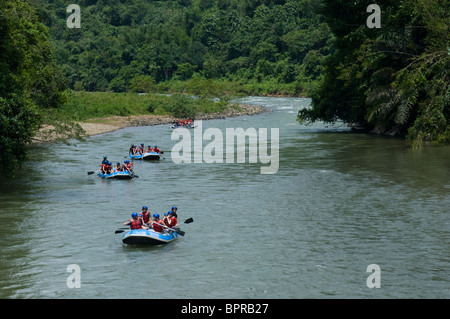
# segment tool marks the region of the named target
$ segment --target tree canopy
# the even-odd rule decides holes
[[[176,0],[156,1],[134,0],[81,0],[77,2],[81,9],[81,28],[68,29],[66,25],[66,0],[34,0],[41,16],[49,28],[55,48],[56,57],[69,81],[69,86],[74,90],[124,92],[136,87],[136,79],[152,77],[156,84],[174,79],[187,80],[196,76],[245,82],[255,81],[259,82],[286,83],[297,82],[297,94],[303,93],[310,83],[320,76],[320,62],[332,49],[332,36],[322,17],[316,12],[321,0],[254,0],[250,1],[234,0]]]
[[[389,0],[377,1],[382,10],[381,19],[381,28],[367,28],[366,23],[368,1],[324,0],[320,12],[325,16],[325,20],[336,37],[336,51],[324,60],[323,80],[311,93],[313,108],[299,112],[299,119],[310,121],[322,120],[330,122],[340,119],[350,123],[359,123],[378,133],[404,136],[415,145],[420,145],[426,141],[441,143],[450,143],[449,71],[450,67],[449,48],[449,2],[418,0],[393,1]]]

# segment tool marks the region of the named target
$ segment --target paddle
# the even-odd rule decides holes
[[[192,223],[194,221],[192,217],[190,218],[189,218],[184,222],[185,224]]]
[[[172,230],[179,234],[179,235],[184,236],[185,234],[185,232],[178,229],[168,227],[164,225],[160,225],[163,226],[165,228]],[[185,223],[192,223],[194,221],[192,217],[185,220],[184,224]],[[153,221],[152,223],[154,223]]]
[[[161,226],[170,230],[174,231],[181,236],[184,236],[185,234],[185,232],[178,229],[171,228],[164,225],[160,224]],[[157,224],[158,223],[152,222],[153,224]]]
[[[94,171],[91,171],[87,172],[87,175],[91,175],[97,173]]]
[[[168,228],[175,231],[176,232],[182,236],[184,236],[185,232],[180,230],[174,229],[172,229],[164,225],[162,225],[163,227]],[[123,229],[119,229],[115,231],[115,234],[120,233],[122,233],[126,231],[124,230],[129,230],[129,228],[125,228]],[[194,221],[192,217],[184,221],[185,224],[192,223]]]

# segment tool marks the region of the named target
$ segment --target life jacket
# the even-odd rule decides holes
[[[172,227],[172,228],[176,226],[177,224],[177,218],[175,217],[173,217],[169,219],[170,221],[170,227]]]
[[[142,213],[142,216],[144,223],[148,223],[150,219],[150,212],[147,211],[147,213]]]
[[[133,218],[132,222],[131,220],[130,229],[141,229],[142,227],[142,225],[139,219],[135,220]]]
[[[153,230],[159,232],[163,232],[163,226],[160,224],[162,224],[161,220],[157,220],[159,221],[153,221]]]
[[[163,220],[163,224],[168,227],[170,226],[170,222],[168,218],[164,218]]]

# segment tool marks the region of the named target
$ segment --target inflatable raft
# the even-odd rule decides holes
[[[137,244],[156,245],[160,245],[167,244],[171,242],[176,240],[179,236],[176,231],[170,234],[166,232],[162,233],[156,232],[152,230],[139,229],[136,229],[125,232],[122,238],[122,242],[126,244]]]
[[[127,171],[122,171],[116,172],[116,171],[109,174],[104,174],[101,172],[98,173],[99,176],[106,179],[113,179],[111,178],[118,179],[129,179],[133,178],[133,174]]]
[[[170,127],[173,129],[179,128],[183,128],[192,129],[197,127],[198,125],[191,124],[185,125],[178,125],[172,124]]]
[[[135,155],[131,154],[130,157],[132,159],[152,160],[159,160],[161,156],[160,153],[154,152],[147,152],[143,154]]]

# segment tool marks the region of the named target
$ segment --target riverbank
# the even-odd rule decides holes
[[[167,115],[163,115],[143,114],[145,115],[121,116],[109,116],[105,117],[88,119],[76,122],[82,130],[81,137],[87,137],[112,132],[126,127],[149,126],[165,124],[171,124],[174,118],[175,117]],[[200,120],[223,119],[233,117],[248,115],[254,115],[272,111],[263,106],[244,104],[239,104],[237,107],[231,103],[226,110],[220,112],[202,113],[196,116],[196,120]],[[43,126],[33,138],[33,143],[41,143],[52,142],[64,138],[63,134],[56,133],[51,126]]]

